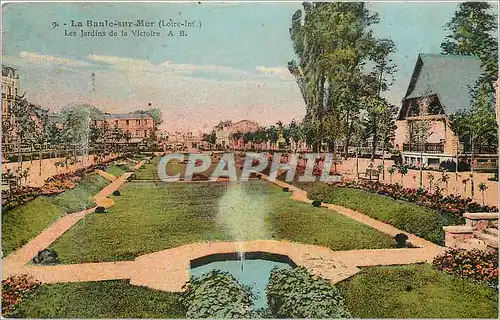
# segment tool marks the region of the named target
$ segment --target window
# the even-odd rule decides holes
[[[144,122],[145,125],[147,125],[147,119],[145,119]]]
[[[147,137],[147,130],[145,130],[144,133],[144,137]]]
[[[128,127],[129,123],[129,120],[126,120],[126,124]]]
[[[115,120],[115,126],[118,126],[118,120]]]
[[[136,121],[136,125],[140,125],[140,119],[137,119]]]
[[[139,130],[136,130],[136,136],[139,136]]]

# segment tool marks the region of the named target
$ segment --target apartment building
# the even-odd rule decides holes
[[[241,136],[238,140],[233,139],[233,134],[237,133],[244,134],[249,132],[253,132],[258,131],[259,127],[258,123],[252,121],[246,120],[242,120],[234,123],[231,121],[222,121],[214,128],[216,135],[216,145],[222,148],[245,149],[245,144]]]
[[[155,130],[155,123],[153,117],[146,113],[138,112],[129,112],[131,113],[115,114],[109,113],[105,113],[100,117],[93,120],[95,126],[101,126],[106,121],[111,129],[117,127],[130,136],[130,142],[141,142],[146,138],[150,136],[151,132]]]

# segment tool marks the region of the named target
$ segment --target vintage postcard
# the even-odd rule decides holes
[[[499,94],[498,65],[498,2],[303,2],[113,1],[107,2],[3,1],[2,6],[2,170],[1,183],[2,316],[8,318],[498,318]]]

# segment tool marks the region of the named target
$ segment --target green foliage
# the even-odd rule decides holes
[[[250,288],[239,283],[230,273],[217,270],[213,270],[198,277],[192,277],[183,287],[184,291],[180,297],[180,302],[186,309],[186,318],[252,318],[252,312],[251,308],[253,295]]]
[[[118,165],[110,165],[110,166],[106,168],[106,172],[116,177],[118,177],[122,175],[122,174],[126,172],[126,168],[123,167]]]
[[[400,229],[416,235],[435,243],[442,244],[444,240],[443,226],[457,224],[458,219],[447,215],[438,214],[432,210],[410,203],[392,199],[360,190],[347,188],[333,187],[325,185],[314,185],[308,193],[308,197],[322,200],[323,202],[337,204],[355,210]]]
[[[184,317],[185,312],[178,300],[179,293],[168,292],[149,289],[145,287],[130,285],[127,280],[113,281],[81,282],[69,283],[45,284],[41,286],[29,297],[19,303],[13,316],[17,318],[51,318],[55,319],[80,318],[94,319],[99,318],[117,319],[124,318],[175,318],[179,319]]]
[[[303,3],[303,10],[297,10],[292,17],[290,34],[297,60],[288,62],[288,69],[295,78],[306,105],[306,115],[303,121],[303,133],[307,142],[317,147],[325,139],[332,145],[334,139],[340,139],[345,136],[347,146],[359,117],[359,111],[362,99],[369,97],[373,98],[388,87],[389,81],[386,77],[394,72],[395,66],[388,56],[395,51],[393,42],[387,39],[376,39],[373,35],[370,26],[379,22],[378,15],[370,12],[364,3]],[[370,61],[375,66],[372,73],[363,73],[364,65]]]
[[[104,178],[96,174],[92,174],[84,177],[75,188],[64,192],[54,197],[53,202],[62,209],[65,213],[72,213],[86,209],[91,208],[94,204],[91,197],[99,192],[102,188],[108,184],[108,181]]]
[[[9,210],[2,210],[2,250],[4,255],[10,254],[11,252],[25,244],[37,235],[44,229],[63,214],[62,210],[47,197],[39,197],[27,203]]]
[[[89,141],[91,136],[91,119],[102,113],[102,112],[95,107],[87,104],[77,105],[65,108],[61,111],[61,115],[63,118],[64,123],[63,138],[65,142],[79,145],[83,145]]]
[[[216,141],[216,135],[215,130],[212,130],[209,134],[205,133],[203,134],[203,138],[202,140],[207,142],[211,145],[214,145]]]
[[[99,207],[96,207],[94,212],[97,213],[105,213],[106,211],[105,207],[101,206],[97,206]]]
[[[317,276],[312,275],[307,269],[301,267],[291,270],[283,270],[275,269],[271,271],[270,279],[266,289],[269,309],[273,317],[280,318],[350,318],[350,314],[345,306],[344,301],[338,290],[326,280]]]
[[[443,53],[447,54],[464,55],[474,55],[480,58],[490,82],[496,80],[498,73],[498,41],[495,36],[498,25],[494,7],[485,2],[465,2],[459,4],[458,8],[453,17],[446,25],[449,32],[441,46]]]
[[[418,264],[416,265],[392,266],[371,267],[363,268],[360,273],[336,285],[342,292],[349,309],[355,318],[393,318],[397,319],[414,318],[426,319],[431,318],[452,318],[456,319],[475,318],[498,318],[498,294],[483,284],[479,284],[434,270],[429,264]]]
[[[133,259],[140,255],[200,241],[232,241],[233,237],[219,218],[220,210],[220,200],[227,190],[224,183],[178,183],[156,184],[152,182],[136,182],[125,184],[120,190],[125,196],[113,198],[115,205],[107,209],[108,214],[94,214],[88,215],[55,241],[51,246],[57,252],[62,263],[72,263],[114,261]],[[262,206],[268,210],[263,210],[265,230],[270,230],[264,239],[286,240],[314,244],[338,250],[392,248],[394,242],[391,237],[383,233],[333,211],[315,208],[308,204],[292,200],[281,188],[262,180],[254,180],[242,185],[253,208]],[[263,232],[259,230],[248,230],[245,240],[254,239]],[[255,217],[255,212],[248,212],[248,217]]]

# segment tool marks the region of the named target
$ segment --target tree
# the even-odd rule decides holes
[[[307,142],[313,145],[313,149],[317,151],[326,137],[335,152],[335,141],[344,135],[345,125],[350,123],[350,116],[357,113],[353,109],[356,105],[356,99],[359,95],[359,81],[363,67],[370,56],[376,43],[369,26],[378,22],[378,16],[369,12],[363,3],[303,3],[303,11],[298,9],[292,17],[292,25],[290,33],[297,59],[288,63],[289,72],[294,75],[306,105],[306,115],[303,122],[304,131]]]
[[[13,106],[10,111],[11,111],[13,120],[13,128],[15,129],[8,133],[13,139],[17,141],[17,145],[19,156],[18,155],[21,169],[23,162],[22,151],[22,144],[32,144],[35,140],[37,132],[37,125],[36,123],[37,115],[35,111],[35,106],[27,101],[25,95],[21,96],[16,95],[15,97]],[[3,132],[4,135],[7,132]]]
[[[482,201],[484,207],[485,204],[485,200],[484,193],[488,188],[488,187],[485,182],[481,182],[478,187],[482,194]]]
[[[498,124],[495,117],[494,104],[489,87],[489,84],[483,81],[479,81],[476,87],[471,90],[471,109],[458,112],[450,117],[454,131],[459,136],[468,138],[470,144],[471,180],[471,196],[474,197],[474,164],[475,146],[483,144],[498,144]]]
[[[216,135],[215,130],[213,130],[209,133],[204,133],[203,136],[202,140],[208,142],[210,146],[216,145],[215,144],[216,140]]]
[[[397,171],[396,170],[394,166],[390,166],[392,167],[389,167],[388,172],[390,175],[390,184],[392,184],[392,178],[393,174]]]
[[[302,126],[303,125],[295,120],[292,120],[289,126],[289,134],[290,138],[293,142],[294,147],[294,151],[296,154],[299,145],[304,139],[305,138]]]
[[[371,159],[375,159],[375,155],[379,142],[382,142],[384,151],[386,145],[388,145],[390,140],[394,135],[396,129],[395,120],[397,109],[394,105],[389,104],[384,98],[376,97],[368,99],[365,103],[366,107],[366,111],[363,123],[366,137],[372,137],[372,142]]]
[[[449,32],[444,42],[440,45],[444,54],[463,55],[472,55],[476,56],[481,60],[488,83],[496,80],[498,76],[498,45],[496,36],[498,25],[497,18],[491,5],[485,2],[464,2],[459,4],[458,8],[453,17],[445,26]]]
[[[139,110],[138,113],[141,113],[150,115],[153,119],[155,127],[155,129],[158,129],[158,126],[162,124],[163,122],[163,118],[161,110],[152,106],[152,103],[148,103],[148,109],[144,110]]]

